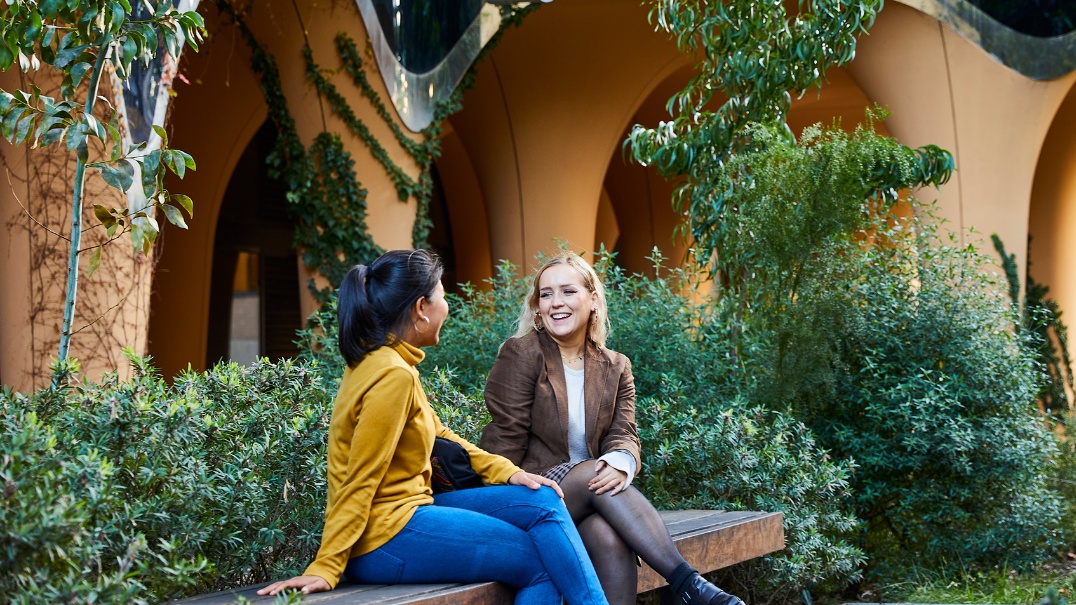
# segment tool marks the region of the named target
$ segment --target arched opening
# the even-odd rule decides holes
[[[430,205],[429,215],[433,224],[429,239],[431,246],[445,258],[446,272],[443,282],[447,290],[455,291],[459,283],[470,283],[480,286],[492,275],[492,267],[490,236],[484,196],[469,153],[450,122],[446,120],[441,140],[442,149],[432,168],[434,192]]]
[[[268,120],[252,139],[235,167],[223,198],[214,238],[207,333],[206,364],[211,365],[223,359],[249,364],[259,357],[278,358],[296,356],[295,335],[303,321],[300,305],[300,285],[297,256],[292,246],[293,225],[287,214],[286,186],[270,178],[265,160],[274,145],[277,131]]]
[[[1031,193],[1028,225],[1029,241],[1027,259],[1017,259],[1018,263],[1030,261],[1028,273],[1030,278],[1051,288],[1047,297],[1055,299],[1069,323],[1076,314],[1076,262],[1076,241],[1069,235],[1076,230],[1076,86],[1072,87],[1056,113],[1040,151]],[[1011,249],[1019,250],[1021,242],[1004,242]]]
[[[683,264],[689,247],[683,238],[675,234],[683,218],[672,206],[672,196],[679,182],[662,178],[653,167],[642,167],[625,158],[619,147],[610,159],[604,182],[602,201],[599,205],[595,242],[617,252],[617,263],[628,271],[651,274],[654,267],[647,258],[656,246],[671,264]],[[824,88],[809,91],[801,98],[794,100],[788,118],[789,126],[798,137],[807,126],[819,123],[827,126],[836,123],[849,132],[864,120],[865,110],[873,104],[848,72],[839,68],[830,68]],[[694,73],[693,66],[685,66],[670,75],[654,88],[637,110],[630,123],[654,127],[661,121],[671,119],[665,107],[668,99],[685,85]],[[724,102],[724,96],[713,99],[714,109]],[[883,123],[876,128],[883,134],[888,134]],[[630,132],[630,125],[622,135],[625,140]]]
[[[428,238],[429,245],[441,257],[444,267],[442,282],[446,291],[452,293],[457,292],[459,280],[457,265],[456,248],[452,228],[452,221],[444,194],[443,184],[437,166],[433,164],[431,168],[432,192],[427,214],[432,224]]]

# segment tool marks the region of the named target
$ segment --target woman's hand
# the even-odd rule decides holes
[[[611,491],[610,496],[614,496],[627,488],[627,474],[610,466],[604,460],[600,460],[595,464],[596,476],[589,481],[588,489],[595,492],[599,495]]]
[[[326,580],[318,576],[306,575],[293,577],[287,580],[275,582],[257,591],[257,594],[274,596],[286,589],[291,588],[299,589],[302,594],[309,594],[331,590],[331,588]]]
[[[543,476],[521,471],[516,473],[509,478],[508,484],[515,485],[522,485],[530,488],[536,490],[544,485],[550,487],[556,492],[559,497],[563,498],[564,496],[560,486],[555,482]]]

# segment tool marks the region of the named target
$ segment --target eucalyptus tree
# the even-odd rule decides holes
[[[58,355],[62,362],[68,355],[77,290],[80,250],[86,169],[93,168],[108,185],[126,194],[130,203],[120,208],[94,204],[94,215],[107,230],[109,242],[128,233],[135,249],[148,254],[160,230],[155,216],[159,209],[171,224],[186,228],[182,210],[191,217],[194,203],[186,196],[169,192],[164,186],[164,176],[170,171],[182,179],[187,169],[195,169],[195,162],[187,153],[169,147],[165,131],[158,123],[144,142],[131,142],[120,122],[120,115],[98,89],[109,70],[125,85],[136,71],[161,57],[176,61],[185,45],[197,50],[205,32],[203,20],[188,0],[179,3],[180,9],[170,0],[75,0],[9,0],[0,6],[0,70],[49,71],[60,81],[59,97],[47,96],[33,83],[24,90],[0,90],[0,134],[11,143],[33,147],[65,146],[77,165],[71,185],[71,229],[63,320]],[[101,246],[95,246],[90,260],[90,272],[100,263]],[[95,149],[100,160],[90,161],[91,147]]]

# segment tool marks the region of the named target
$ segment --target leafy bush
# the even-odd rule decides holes
[[[750,377],[744,374],[744,359],[759,343],[752,334],[744,335],[729,318],[731,310],[725,307],[725,301],[702,291],[705,278],[695,267],[673,268],[664,266],[664,258],[656,248],[648,259],[653,263],[655,277],[637,274],[629,275],[615,265],[613,256],[599,257],[597,265],[607,289],[610,315],[613,325],[608,345],[632,359],[638,398],[661,394],[662,384],[671,379],[679,384],[681,392],[690,398],[689,404],[707,406],[737,398]]]
[[[866,522],[865,546],[876,563],[890,572],[912,561],[922,565],[1018,566],[1045,558],[1059,545],[1061,501],[1047,481],[1058,450],[1035,404],[1042,378],[1030,332],[1015,332],[1013,310],[997,275],[988,269],[990,259],[972,247],[939,238],[928,211],[923,216],[894,223],[878,220],[875,232],[890,243],[885,246],[864,246],[850,239],[821,254],[818,269],[807,276],[787,314],[787,357],[829,360],[814,372],[786,382],[796,384],[795,410],[834,455],[853,458],[859,466],[854,482],[858,516]]]
[[[262,581],[301,571],[317,550],[326,494],[325,471],[326,431],[332,400],[315,365],[286,361],[257,363],[251,368],[225,363],[205,373],[186,373],[169,386],[145,360],[130,356],[136,372],[128,382],[108,375],[98,384],[76,385],[73,366],[59,369],[68,379],[63,385],[26,396],[5,389],[0,396],[0,481],[4,482],[0,508],[0,555],[3,559],[0,593],[12,602],[147,603]]]
[[[637,418],[645,453],[640,486],[658,508],[709,508],[784,512],[785,551],[742,563],[721,574],[720,584],[754,602],[790,602],[802,590],[820,583],[838,587],[858,578],[865,559],[863,552],[844,539],[860,525],[849,509],[849,480],[854,465],[829,460],[806,427],[785,414],[735,401],[699,406],[690,405],[681,385],[665,382],[660,395],[641,399],[637,406]]]
[[[428,359],[424,362],[434,367],[451,369],[459,388],[468,393],[480,393],[502,342],[515,332],[523,297],[529,285],[529,275],[521,276],[519,271],[510,261],[501,261],[493,278],[487,281],[484,288],[462,283],[459,294],[449,294],[450,314],[442,330],[440,345],[426,349]]]

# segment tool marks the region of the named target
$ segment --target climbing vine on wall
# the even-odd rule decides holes
[[[275,59],[258,42],[244,20],[242,12],[229,0],[217,0],[218,9],[231,20],[252,52],[251,63],[268,106],[268,112],[279,133],[276,145],[267,160],[271,176],[285,183],[292,212],[297,221],[294,244],[301,252],[304,264],[326,278],[330,284],[339,283],[346,271],[356,263],[366,263],[382,253],[369,234],[366,223],[366,190],[358,180],[351,154],[345,149],[340,134],[326,131],[319,134],[308,149],[302,144],[286,101]],[[346,98],[330,79],[334,72],[318,66],[308,43],[302,50],[308,78],[333,111],[346,125],[349,131],[366,145],[391,179],[400,202],[416,200],[416,214],[412,231],[412,245],[417,248],[429,246],[427,240],[432,224],[427,212],[433,191],[432,163],[440,154],[441,121],[462,108],[462,93],[473,85],[475,66],[495,47],[506,27],[519,24],[537,6],[520,7],[502,7],[503,27],[486,46],[452,95],[435,108],[433,122],[414,139],[400,128],[368,79],[361,55],[354,41],[343,32],[335,38],[343,69],[393,133],[396,144],[414,160],[419,169],[418,178],[413,178],[398,164],[351,107]],[[312,281],[308,284],[317,301],[322,302],[331,294],[331,288],[319,288]]]

